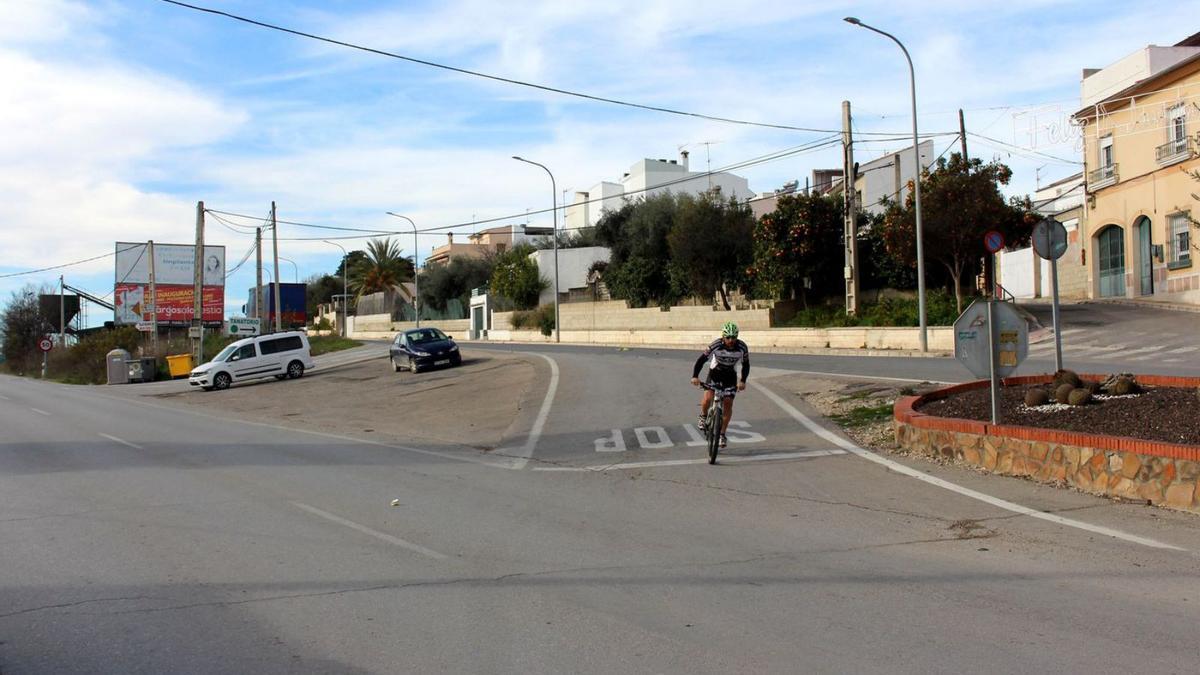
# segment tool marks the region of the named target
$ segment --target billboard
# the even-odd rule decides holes
[[[194,315],[194,245],[154,244],[154,269],[157,303],[151,302],[149,285],[150,265],[147,243],[117,242],[114,291],[114,323],[119,324],[134,324],[151,320],[150,307],[155,306],[158,323],[164,325],[189,325]],[[206,323],[222,323],[224,316],[225,251],[223,246],[206,246],[204,248],[204,264],[202,294],[202,320]]]

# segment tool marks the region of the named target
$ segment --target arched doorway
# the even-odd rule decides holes
[[[1125,261],[1123,231],[1121,227],[1112,225],[1100,232],[1097,238],[1097,263],[1099,271],[1099,297],[1122,297],[1126,295],[1125,288]]]
[[[1153,280],[1153,256],[1151,226],[1151,222],[1148,217],[1142,216],[1135,222],[1135,228],[1137,239],[1138,272],[1139,280],[1139,294],[1144,295],[1150,295],[1154,293]]]

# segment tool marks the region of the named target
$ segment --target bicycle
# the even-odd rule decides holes
[[[706,414],[706,422],[705,427],[702,431],[707,442],[709,465],[715,464],[720,447],[720,436],[723,423],[724,407],[724,399],[736,392],[736,387],[719,388],[705,382],[701,382],[699,387],[712,391],[714,395]]]

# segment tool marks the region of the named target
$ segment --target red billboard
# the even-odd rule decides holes
[[[157,320],[160,325],[189,325],[194,315],[193,296],[193,285],[157,284]],[[121,283],[116,285],[114,294],[115,320],[116,324],[131,324],[152,319],[148,310],[151,298],[148,284]],[[224,318],[224,297],[223,288],[219,286],[202,286],[202,320],[206,323],[221,323]]]

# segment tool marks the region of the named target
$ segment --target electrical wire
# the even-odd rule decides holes
[[[20,272],[4,274],[0,275],[0,279],[17,277],[40,273],[53,270],[60,269],[98,260],[108,257],[114,256],[118,253],[133,249],[137,246],[132,246],[128,248],[68,263],[61,264],[43,268]]]
[[[167,3],[196,11],[225,17],[237,21],[305,38],[426,66],[490,80],[593,101],[663,113],[731,124],[812,133],[841,133],[836,130],[803,127],[788,125],[741,120],[631,102],[513,79],[443,64],[338,40],[248,18],[219,10],[174,0],[160,0]],[[875,135],[892,135],[892,132],[866,132]]]

